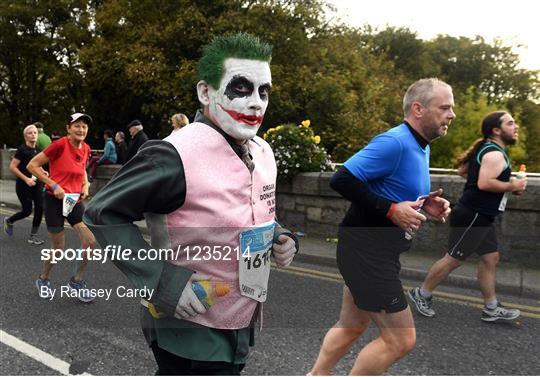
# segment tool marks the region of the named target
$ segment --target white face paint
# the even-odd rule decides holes
[[[262,122],[268,103],[269,92],[271,88],[271,76],[269,64],[261,61],[244,59],[229,58],[224,61],[224,74],[217,90],[208,85],[208,96],[203,99],[198,85],[200,99],[203,104],[208,106],[210,120],[217,125],[225,132],[236,140],[249,140],[255,136]]]

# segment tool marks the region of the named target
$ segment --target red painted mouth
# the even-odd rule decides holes
[[[238,122],[247,124],[251,126],[254,126],[262,123],[263,117],[254,115],[248,115],[236,112],[232,110],[225,109],[221,104],[218,104],[223,111],[224,111],[236,121]]]

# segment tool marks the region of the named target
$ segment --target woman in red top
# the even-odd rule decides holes
[[[90,148],[84,141],[87,135],[88,128],[92,123],[91,117],[81,113],[76,113],[71,115],[67,125],[67,136],[56,140],[43,151],[33,158],[28,165],[28,170],[46,185],[45,203],[45,217],[52,250],[65,249],[64,219],[66,219],[77,233],[81,242],[81,249],[93,248],[95,240],[93,235],[82,221],[84,210],[83,200],[89,195],[89,185],[85,167],[90,153]],[[82,277],[87,265],[89,256],[85,252],[76,258],[79,263],[75,274],[67,283],[82,302],[91,302],[95,297],[87,287]],[[52,297],[52,289],[49,279],[49,275],[53,266],[51,254],[49,259],[44,261],[43,268],[36,282],[36,286],[40,297],[47,299]],[[49,176],[45,175],[40,167],[49,163]]]

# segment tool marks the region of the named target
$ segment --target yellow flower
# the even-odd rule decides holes
[[[320,136],[316,135],[317,136],[312,137],[312,141],[316,144],[319,144],[321,140]]]
[[[303,127],[308,128],[310,125],[310,120],[305,120],[301,122],[301,124]]]

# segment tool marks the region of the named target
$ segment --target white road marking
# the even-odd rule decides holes
[[[47,353],[1,330],[0,331],[0,341],[6,345],[16,350],[37,361],[51,369],[56,371],[64,375],[70,375],[70,364]],[[88,376],[91,374],[85,373],[82,374]]]

